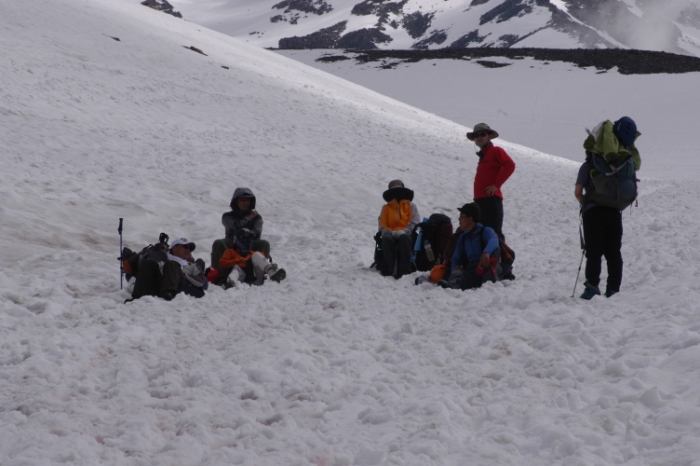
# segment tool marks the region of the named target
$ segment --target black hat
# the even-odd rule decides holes
[[[480,208],[476,203],[472,202],[473,203],[468,203],[464,204],[461,208],[458,208],[458,211],[465,215],[467,217],[471,217],[475,223],[478,223],[480,219]]]
[[[407,200],[412,201],[414,196],[414,192],[407,188],[405,188],[404,184],[401,180],[397,179],[390,182],[387,190],[383,193],[383,197],[386,202],[389,202],[394,199],[398,201],[406,199]]]

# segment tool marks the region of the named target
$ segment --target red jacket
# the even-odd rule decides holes
[[[501,191],[501,187],[512,174],[515,169],[515,163],[505,151],[501,148],[490,143],[479,152],[481,153],[474,182],[474,199],[490,197],[486,191],[487,186],[495,185],[497,189],[493,195],[503,199],[503,195]]]

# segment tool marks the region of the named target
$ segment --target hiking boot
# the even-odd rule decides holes
[[[447,280],[442,279],[436,284],[442,288],[446,289],[450,289],[452,288],[450,284]]]
[[[599,295],[601,294],[599,288],[596,286],[591,285],[586,282],[585,285],[586,288],[579,298],[583,299],[588,300],[592,299],[595,295]]]
[[[428,275],[422,275],[418,277],[414,280],[415,285],[419,285],[430,281],[430,279]]]
[[[267,265],[266,265],[263,271],[266,274],[270,277],[276,273],[277,273],[279,266],[275,263],[271,263]]]
[[[515,280],[515,278],[516,278],[512,272],[506,272],[501,279],[502,280]]]
[[[605,293],[605,297],[608,298],[618,293],[618,291],[617,290],[613,290],[607,289]]]
[[[240,278],[240,272],[238,268],[234,267],[224,281],[220,285],[226,290],[238,287],[237,283]]]
[[[278,270],[275,273],[270,276],[270,280],[278,283],[285,279],[286,277],[286,271],[282,268]]]
[[[162,298],[167,301],[170,301],[175,297],[176,293],[175,291],[166,291],[162,293]]]

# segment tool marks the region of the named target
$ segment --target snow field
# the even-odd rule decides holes
[[[471,464],[697,464],[700,418],[698,385],[697,254],[694,250],[698,188],[689,182],[643,179],[639,207],[624,215],[624,290],[613,298],[584,302],[570,297],[580,255],[573,185],[579,164],[499,140],[514,158],[518,169],[505,187],[506,234],[517,255],[514,282],[490,284],[475,292],[460,292],[382,278],[370,270],[372,239],[387,182],[398,177],[414,190],[422,216],[439,210],[456,218],[456,207],[469,200],[476,160],[460,126],[263,50],[128,2],[42,0],[28,5],[0,0],[2,41],[0,120],[4,145],[0,245],[0,464],[39,464],[452,465]],[[198,243],[194,256],[206,259],[235,186],[253,188],[275,260],[289,272],[284,283],[225,291],[215,287],[200,301],[179,295],[172,303],[148,297],[123,306],[128,291],[118,289],[118,217],[125,217],[125,245],[136,249],[156,240],[160,230]],[[181,47],[192,45],[203,50],[208,58]]]

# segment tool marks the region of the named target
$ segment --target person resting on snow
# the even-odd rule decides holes
[[[485,281],[499,281],[502,271],[499,261],[500,255],[499,239],[493,228],[484,226],[480,222],[480,209],[476,203],[467,203],[460,208],[459,227],[463,232],[459,237],[452,257],[450,279],[438,281],[440,287],[464,290],[481,287]]]
[[[160,297],[168,301],[173,299],[180,292],[197,298],[203,297],[208,285],[205,275],[205,262],[201,259],[194,260],[192,254],[195,249],[195,243],[189,241],[185,238],[178,238],[172,244],[165,257],[144,258],[139,264],[131,300],[137,299],[147,295]]]
[[[266,274],[272,281],[281,282],[286,276],[285,270],[274,263],[270,263],[265,257],[263,253],[254,249],[255,233],[247,228],[239,228],[233,239],[233,247],[225,250],[219,261],[219,275],[214,282],[223,286],[227,289],[236,286],[237,282],[259,285],[264,283]]]
[[[221,220],[225,230],[225,238],[216,240],[212,243],[211,264],[213,268],[219,269],[219,260],[226,250],[234,247],[234,238],[238,230],[242,228],[246,228],[254,233],[254,239],[252,249],[262,253],[266,258],[270,259],[270,245],[268,241],[261,239],[263,228],[263,220],[261,215],[255,210],[256,204],[256,198],[251,189],[244,187],[238,187],[235,190],[230,203],[231,210],[223,214]]]
[[[397,179],[390,182],[387,189],[383,194],[383,198],[387,203],[383,206],[378,219],[379,234],[381,235],[381,245],[384,257],[384,267],[380,271],[383,276],[393,276],[397,279],[404,275],[411,273],[412,239],[413,230],[420,221],[420,216],[416,205],[412,202],[414,195],[413,191],[405,187],[403,182]]]

